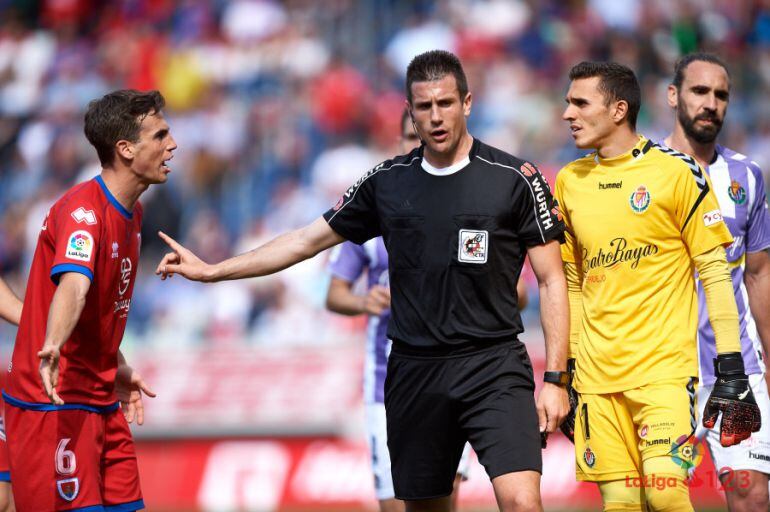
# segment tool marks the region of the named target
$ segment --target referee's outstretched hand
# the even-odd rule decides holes
[[[566,389],[562,386],[556,384],[545,382],[537,398],[537,409],[539,420],[539,428],[541,433],[550,434],[556,430],[567,415],[569,411],[569,402]]]
[[[188,279],[196,281],[206,281],[206,270],[209,266],[199,258],[192,252],[161,231],[158,232],[160,238],[174,251],[164,255],[156,270],[156,275],[160,275],[162,280],[172,277],[175,274],[179,274]]]

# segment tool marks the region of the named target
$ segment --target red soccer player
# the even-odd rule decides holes
[[[143,508],[135,451],[128,423],[134,419],[143,424],[142,392],[153,397],[137,372],[127,365],[119,349],[130,305],[139,256],[142,210],[138,198],[150,185],[165,182],[170,171],[167,164],[177,146],[162,115],[165,99],[157,92],[123,91],[116,91],[90,103],[85,116],[85,135],[96,150],[102,165],[102,174],[67,191],[51,208],[42,226],[30,272],[24,304],[4,398],[13,491],[19,512],[64,510],[135,511]]]
[[[13,501],[11,490],[11,479],[4,423],[0,415],[0,512],[10,512],[14,510]],[[22,308],[22,303],[4,280],[0,278],[0,317],[9,322],[15,325],[19,324]]]

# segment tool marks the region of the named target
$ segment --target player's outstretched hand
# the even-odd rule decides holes
[[[63,401],[58,395],[55,389],[58,383],[60,351],[58,347],[46,343],[42,348],[37,355],[40,359],[39,372],[42,380],[44,391],[51,401],[52,404],[59,405],[64,405]]]
[[[363,309],[366,314],[378,316],[390,307],[390,301],[391,297],[389,288],[381,285],[374,285],[364,297],[364,305]]]
[[[144,421],[144,414],[142,397],[142,393],[153,398],[157,395],[150,390],[143,380],[140,374],[128,365],[119,365],[116,377],[115,388],[125,418],[128,423],[132,423],[135,418],[138,425],[142,425]]]
[[[175,274],[179,274],[191,280],[198,281],[206,281],[206,271],[210,266],[201,260],[192,252],[161,231],[158,236],[174,251],[164,255],[156,270],[156,275],[160,275],[163,280],[171,277]]]
[[[705,407],[703,417],[703,425],[707,428],[714,428],[721,411],[722,415],[720,429],[720,445],[727,447],[737,444],[749,438],[753,432],[759,431],[761,426],[761,415],[752,391],[745,371],[741,353],[719,354],[714,362],[716,381]]]
[[[569,411],[569,402],[566,389],[562,386],[556,384],[545,382],[537,398],[537,411],[539,419],[539,426],[541,434],[549,434],[554,432],[565,418]]]

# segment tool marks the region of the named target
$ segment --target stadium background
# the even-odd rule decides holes
[[[265,0],[0,0],[0,263],[2,275],[22,294],[39,227],[50,204],[66,188],[98,173],[98,162],[82,134],[82,117],[87,101],[115,88],[160,89],[168,100],[167,116],[179,145],[168,184],[146,193],[141,268],[122,350],[160,396],[147,404],[146,426],[135,429],[148,510],[362,510],[374,504],[362,425],[361,384],[364,320],[338,317],[324,311],[326,254],[271,278],[204,286],[177,279],[162,283],[152,273],[164,248],[154,233],[161,228],[210,261],[249,249],[285,230],[305,224],[335,203],[340,193],[369,168],[395,152],[405,67],[414,54],[433,48],[451,49],[462,57],[474,97],[470,132],[492,145],[537,162],[551,180],[560,165],[578,156],[561,116],[568,67],[582,59],[611,59],[636,69],[644,91],[639,131],[658,140],[670,131],[674,119],[664,100],[675,58],[698,48],[716,51],[730,63],[734,89],[722,141],[770,168],[770,1],[698,0],[449,0],[445,1]],[[574,483],[571,446],[559,434],[545,452],[544,498],[548,511],[598,507],[596,490]],[[477,464],[460,494],[464,509],[490,510],[494,499],[482,469]],[[537,292],[530,274],[531,291],[524,338],[535,361],[543,361]],[[706,461],[693,494],[700,509],[722,503]],[[9,358],[15,332],[5,324],[0,329],[2,356]]]

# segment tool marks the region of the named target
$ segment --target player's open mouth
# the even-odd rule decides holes
[[[435,130],[431,132],[431,136],[435,141],[439,142],[443,142],[448,136],[448,132],[445,130]]]
[[[167,162],[173,159],[173,154],[171,157],[163,161],[162,165],[161,166],[161,170],[167,173],[171,172],[171,170],[169,166],[168,167]]]
[[[573,137],[577,136],[577,134],[582,128],[578,126],[572,125],[570,127],[571,133],[573,136]]]

